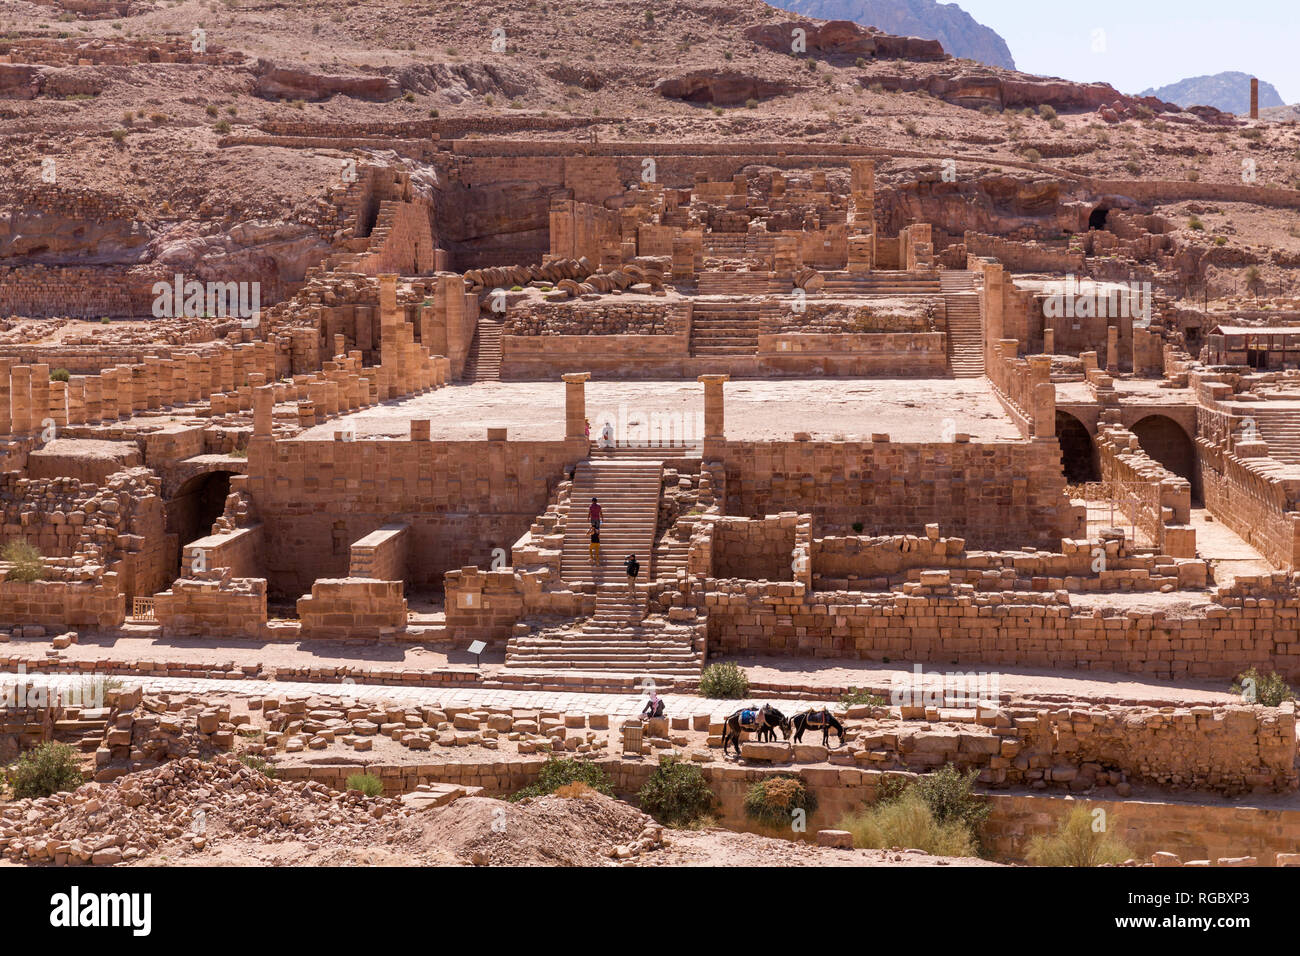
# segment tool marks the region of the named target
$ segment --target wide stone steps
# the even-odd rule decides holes
[[[1289,410],[1273,410],[1261,408],[1251,410],[1245,414],[1254,420],[1259,436],[1267,445],[1270,457],[1289,464],[1300,464],[1300,412]]]
[[[701,295],[744,295],[789,294],[793,288],[793,278],[789,274],[779,273],[702,271],[698,275],[697,292]]]
[[[822,293],[831,293],[865,295],[939,295],[942,291],[938,272],[875,271],[866,273],[825,272]]]
[[[571,508],[562,545],[561,578],[570,583],[603,583],[623,577],[623,562],[628,554],[635,554],[641,566],[641,581],[650,577],[662,482],[663,469],[662,456],[654,460],[589,459],[578,464],[570,494]],[[593,497],[598,499],[603,511],[601,537],[601,562],[593,567],[589,552],[589,528],[587,510]]]

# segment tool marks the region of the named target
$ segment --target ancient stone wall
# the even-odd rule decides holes
[[[935,522],[977,547],[998,548],[1031,545],[1052,548],[1072,532],[1056,442],[1041,443],[739,442],[726,443],[727,513],[764,514],[791,511],[812,514],[817,528],[848,528],[859,522],[869,534],[922,533],[925,525]]]
[[[305,441],[277,441],[264,461],[250,454],[249,492],[267,529],[266,570],[272,593],[296,597],[308,592],[316,579],[344,577],[349,571],[351,543],[393,521],[408,523],[411,553],[422,555],[409,569],[408,585],[421,589],[439,589],[445,571],[491,562],[493,548],[509,548],[545,507],[551,488],[586,450],[563,442]]]
[[[1201,612],[1177,617],[1154,611],[1134,611],[1123,614],[1076,612],[1057,593],[1001,592],[983,595],[966,586],[908,587],[908,593],[863,597],[829,592],[815,592],[810,599],[793,584],[747,585],[758,592],[747,596],[746,586],[710,581],[707,598],[710,653],[745,655],[769,654],[921,662],[1110,670],[1172,679],[1188,677],[1229,681],[1251,665],[1276,670],[1289,680],[1300,678],[1300,625],[1295,614],[1300,598],[1276,592],[1263,602],[1252,596],[1225,598]]]
[[[407,608],[401,580],[375,580],[366,578],[320,579],[311,584],[311,593],[298,599],[297,611],[301,624],[301,637],[305,640],[362,640],[393,636],[407,626]]]
[[[714,522],[712,554],[713,562],[712,576],[719,578],[731,577],[775,581],[792,581],[794,577],[792,566],[798,515],[791,512],[780,515],[769,515],[762,519],[719,517]]]

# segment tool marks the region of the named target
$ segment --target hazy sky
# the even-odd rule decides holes
[[[1300,102],[1300,0],[1089,0],[1084,4],[1057,0],[958,0],[959,6],[1004,37],[1020,70],[1079,81],[1104,81],[1129,94],[1194,76],[1230,71],[1246,72],[1274,85],[1286,103]],[[1104,36],[1101,50],[1094,50],[1095,36]]]

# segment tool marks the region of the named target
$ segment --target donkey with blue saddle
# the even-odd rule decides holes
[[[734,742],[738,757],[740,753],[740,736],[742,731],[754,733],[759,741],[775,741],[775,729],[779,727],[785,740],[789,740],[791,720],[769,704],[765,704],[760,708],[745,708],[735,712],[726,718],[723,725],[723,748],[725,757],[730,743]]]

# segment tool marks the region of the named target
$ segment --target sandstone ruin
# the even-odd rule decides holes
[[[1300,191],[1274,161],[1298,146],[1295,128],[956,61],[936,43],[741,4],[725,67],[693,61],[624,77],[656,122],[621,121],[586,102],[614,80],[572,64],[522,74],[503,59],[378,68],[276,59],[234,23],[200,52],[174,30],[113,35],[106,18],[138,19],[134,4],[55,4],[88,33],[15,32],[0,40],[0,123],[29,124],[72,96],[126,107],[129,127],[96,120],[22,150],[0,125],[14,168],[0,186],[0,670],[144,682],[100,707],[7,707],[0,730],[0,758],[55,738],[81,743],[97,786],[134,807],[170,761],[180,776],[202,773],[190,758],[235,750],[270,759],[299,790],[271,787],[289,834],[305,780],[342,790],[348,761],[303,763],[306,753],[362,754],[400,806],[504,795],[533,781],[546,753],[571,752],[606,765],[620,792],[635,793],[653,767],[642,755],[677,750],[703,767],[734,823],[746,780],[793,769],[821,794],[823,830],[893,775],[973,768],[995,804],[992,846],[1010,861],[1070,793],[1112,803],[1141,859],[1293,861],[1300,824],[1294,703],[1266,707],[1227,692],[1248,668],[1300,681],[1300,249],[1294,226]],[[852,726],[847,749],[752,743],[736,768],[716,748],[726,704],[695,696],[704,666],[725,659],[750,667],[754,699],[834,703],[852,687],[888,694],[912,670],[1002,673],[1002,691],[969,707],[836,705]],[[199,854],[210,841],[146,821],[115,845],[91,845],[75,798],[48,842],[0,804],[0,853],[13,861],[132,863],[171,839]],[[154,120],[121,88],[153,74],[190,78],[204,96]],[[652,685],[678,708],[630,755],[618,735]],[[824,86],[881,133],[795,125]],[[611,859],[633,863],[662,849],[660,835],[628,816]],[[168,185],[149,198],[92,180],[98,167],[130,180],[127,163],[142,163]],[[565,111],[503,106],[535,82],[578,105]],[[1285,801],[1276,827],[1221,802],[1254,793]],[[1158,164],[1205,155],[1199,175],[1127,167],[1119,143]],[[205,140],[160,147],[190,106]],[[649,45],[662,26],[621,9],[623,30]],[[260,792],[268,787],[222,755],[217,775]],[[590,558],[588,504],[602,503],[601,561]],[[209,91],[218,77],[242,83],[238,109]],[[715,43],[721,12],[705,6],[692,22]],[[334,798],[382,816],[396,802]],[[793,30],[805,34],[807,59],[788,56]],[[478,847],[479,862],[509,861],[506,850]],[[631,589],[622,569],[632,553],[642,571]]]

